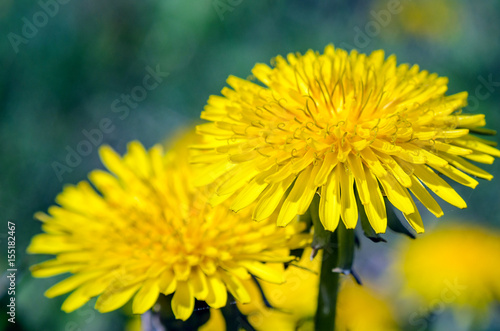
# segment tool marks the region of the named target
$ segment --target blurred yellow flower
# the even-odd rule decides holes
[[[216,309],[210,309],[210,317],[209,321],[202,326],[197,330],[202,331],[222,331],[226,330],[226,325],[225,320],[220,310]]]
[[[255,299],[249,304],[237,304],[240,311],[248,316],[248,320],[252,326],[258,330],[278,330],[282,331],[303,330],[314,330],[314,316],[316,311],[319,280],[320,263],[322,256],[321,252],[313,261],[308,260],[312,250],[306,249],[298,267],[289,266],[285,273],[286,283],[279,285],[261,283],[262,290],[273,309],[266,307],[261,299]],[[361,286],[354,283],[351,279],[346,277],[341,284],[337,306],[336,331],[382,331],[397,330],[397,325],[387,303],[365,285]],[[252,298],[261,298],[260,292],[255,284],[251,284],[251,290],[250,294]]]
[[[400,330],[394,316],[393,309],[387,300],[382,297],[365,284],[361,286],[350,279],[346,279],[341,286],[337,306],[337,311],[336,330],[341,331],[391,331]]]
[[[421,0],[416,2],[406,1],[401,12],[398,16],[398,22],[402,31],[417,36],[440,41],[444,41],[453,36],[461,36],[462,25],[456,23],[461,21],[460,1],[444,0]]]
[[[285,280],[287,281],[279,286],[266,286],[270,284],[261,283],[262,290],[267,300],[274,309],[267,308],[261,298],[261,294],[256,284],[249,284],[252,289],[250,294],[252,298],[257,298],[250,304],[238,304],[238,307],[242,313],[248,316],[248,320],[252,326],[259,330],[295,330],[303,324],[309,324],[308,321],[313,321],[316,310],[319,282],[319,273],[322,255],[320,252],[313,261],[310,261],[311,250],[309,247],[305,251],[299,263],[300,268],[292,266],[288,267],[285,272]]]
[[[429,234],[409,243],[405,242],[398,250],[395,266],[395,271],[402,277],[405,293],[418,295],[428,307],[438,302],[446,306],[458,307],[465,306],[477,308],[486,308],[492,301],[500,299],[500,233],[477,226],[457,225],[442,227]]]
[[[55,199],[59,206],[49,207],[49,215],[40,212],[35,215],[43,224],[44,233],[34,236],[27,252],[39,254],[55,254],[55,258],[31,267],[34,277],[47,277],[68,273],[74,274],[45,291],[46,296],[53,297],[72,292],[63,303],[62,309],[67,312],[75,311],[93,297],[99,296],[95,307],[101,312],[107,312],[120,308],[133,297],[133,313],[142,314],[154,305],[160,293],[173,294],[172,311],[178,319],[186,320],[192,314],[195,299],[202,300],[212,307],[218,308],[226,305],[228,290],[238,301],[247,302],[251,299],[245,281],[253,275],[263,280],[276,283],[283,283],[283,263],[294,259],[288,250],[307,245],[310,241],[309,235],[299,234],[306,226],[297,222],[289,229],[276,229],[275,220],[269,220],[259,223],[252,221],[249,213],[234,214],[224,203],[214,208],[206,203],[209,189],[195,189],[192,183],[194,171],[188,164],[185,144],[177,144],[175,149],[165,154],[161,146],[155,146],[147,152],[139,142],[130,142],[126,156],[122,158],[108,146],[103,147],[99,150],[102,161],[111,173],[99,170],[90,173],[89,178],[97,191],[86,181],[66,187]]]
[[[348,228],[355,228],[358,218],[357,194],[375,232],[384,233],[388,222],[383,195],[402,213],[417,232],[424,232],[422,221],[410,192],[438,217],[444,213],[427,188],[455,207],[466,208],[466,203],[438,172],[463,185],[474,188],[479,183],[467,174],[490,180],[493,176],[466,160],[490,164],[500,153],[490,142],[476,137],[468,133],[484,130],[485,120],[482,114],[466,115],[459,112],[466,104],[467,92],[446,96],[448,79],[407,64],[397,66],[395,55],[385,59],[384,52],[380,50],[368,55],[336,49],[330,44],[322,54],[309,50],[305,55],[291,53],[285,58],[277,56],[274,68],[259,63],[251,70],[258,83],[230,76],[227,81],[231,88],[223,88],[222,96],[211,96],[200,117],[211,122],[197,127],[198,132],[206,137],[207,143],[193,147],[200,152],[192,158],[192,162],[206,165],[206,169],[198,179],[197,185],[205,185],[224,175],[228,178],[218,186],[216,199],[220,201],[232,195],[237,195],[230,207],[236,212],[257,201],[252,217],[257,221],[268,218],[275,210],[279,210],[277,225],[285,226],[307,210],[316,192],[320,192],[319,216],[324,227],[331,231],[336,230],[340,218]]]

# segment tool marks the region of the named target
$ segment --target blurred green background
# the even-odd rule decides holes
[[[29,266],[45,259],[39,256],[28,256],[24,253],[31,236],[40,232],[40,224],[32,218],[35,211],[48,209],[64,184],[82,181],[90,170],[102,167],[95,145],[108,144],[123,154],[128,141],[136,139],[149,147],[175,133],[178,128],[196,122],[209,94],[219,94],[229,74],[247,78],[255,62],[269,62],[275,55],[312,49],[320,51],[328,44],[367,53],[382,48],[388,54],[397,53],[398,63],[419,64],[421,68],[449,77],[449,94],[468,90],[470,106],[464,111],[485,114],[489,128],[500,128],[500,2],[496,0],[473,1],[413,0],[290,1],[214,0],[77,1],[73,0],[46,1],[2,0],[0,4],[0,137],[0,207],[2,211],[0,235],[2,271],[6,269],[6,234],[8,220],[16,223],[16,231],[18,272],[16,330],[119,330],[125,327],[127,310],[100,315],[88,305],[70,315],[59,310],[64,298],[46,299],[42,292],[61,278],[33,279],[27,270]],[[455,186],[468,203],[468,209],[461,211],[443,202],[444,217],[438,222],[467,221],[500,228],[499,162],[483,167],[496,177],[492,182],[482,181],[476,190]],[[391,248],[390,244],[364,245],[363,260],[379,261]],[[152,69],[169,74],[157,77],[158,85],[149,80],[150,90],[141,89],[145,77]],[[67,155],[78,148],[89,154],[73,161],[63,172],[59,165],[67,165]],[[141,100],[127,106],[122,96],[133,93]],[[2,308],[7,303],[4,275],[1,281]],[[426,214],[425,225],[431,232],[437,221]],[[2,309],[0,328],[11,327]],[[103,135],[94,134],[95,146],[85,134],[100,129]],[[107,130],[101,130],[103,119],[106,124]]]

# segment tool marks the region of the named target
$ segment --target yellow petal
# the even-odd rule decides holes
[[[339,222],[341,206],[340,197],[340,184],[339,171],[337,168],[344,165],[339,165],[335,169],[330,175],[327,180],[327,182],[321,189],[321,196],[319,208],[319,212],[320,220],[326,230],[330,231],[334,231],[337,227]]]
[[[111,147],[105,145],[99,148],[99,154],[102,162],[106,167],[110,171],[116,175],[121,178],[129,178],[134,176],[128,167],[125,166],[121,158]]]
[[[330,152],[331,153],[326,153],[320,169],[314,181],[314,185],[318,187],[322,186],[323,185],[327,182],[328,177],[338,162],[336,153]]]
[[[452,139],[455,138],[463,137],[463,136],[468,134],[470,130],[466,129],[455,129],[453,130],[444,130],[439,132],[436,136],[436,138]]]
[[[369,203],[369,194],[365,174],[361,160],[361,158],[356,156],[352,154],[349,154],[348,159],[349,165],[349,169],[354,177],[356,183],[356,187],[358,191],[358,194],[362,203],[365,204]]]
[[[133,305],[132,309],[134,314],[143,314],[155,304],[158,298],[160,291],[157,279],[150,279],[145,282],[135,296],[133,301]]]
[[[198,134],[207,135],[211,135],[215,136],[226,137],[230,136],[234,134],[232,131],[228,131],[218,127],[215,123],[206,123],[196,126],[196,131]]]
[[[407,173],[404,170],[392,156],[384,154],[378,153],[377,154],[381,160],[386,166],[390,171],[390,172],[403,187],[409,187],[411,184],[411,180]]]
[[[191,266],[186,262],[178,262],[173,265],[173,269],[177,280],[183,281],[187,280],[190,274],[191,270]]]
[[[474,127],[481,127],[485,125],[486,125],[485,120],[485,115],[483,114],[479,114],[475,115],[458,115],[454,116],[454,118],[457,122],[457,126],[461,126],[461,127],[465,126]]]
[[[244,187],[234,199],[232,203],[231,208],[233,211],[237,212],[253,203],[259,196],[270,184],[264,182],[260,183],[254,180]]]
[[[298,204],[298,214],[301,215],[305,213],[308,209],[311,202],[314,196],[317,191],[317,187],[314,183],[314,179],[316,178],[317,174],[320,169],[320,166],[312,166],[312,170],[306,188],[302,193],[302,194],[299,199]]]
[[[452,166],[448,165],[447,165],[443,167],[435,167],[435,169],[442,173],[442,174],[459,183],[465,186],[472,187],[470,188],[475,188],[478,184],[478,182],[474,179],[459,170]]]
[[[314,154],[315,152],[313,148],[309,148],[309,149],[303,156],[299,157],[297,162],[293,163],[292,168],[291,167],[292,172],[297,174],[307,167],[313,162],[315,157]]]
[[[61,308],[64,312],[69,313],[79,308],[89,301],[91,297],[87,295],[84,293],[84,289],[80,288],[70,294],[63,303]]]
[[[241,279],[245,280],[250,279],[250,275],[246,269],[240,266],[234,261],[229,260],[227,261],[221,261],[220,264],[221,268],[230,273]],[[239,257],[234,260],[239,259],[240,255],[236,255]]]
[[[149,162],[147,153],[142,144],[137,141],[133,141],[128,144],[128,152],[124,158],[124,163],[131,169],[132,169],[135,174],[142,178],[149,178],[151,171],[150,162]]]
[[[357,223],[358,217],[358,212],[356,200],[354,194],[354,177],[352,173],[345,170],[345,166],[341,164],[337,167],[339,168],[339,172],[341,191],[341,217],[347,229],[354,229]]]
[[[63,252],[72,251],[76,251],[80,249],[80,246],[71,241],[70,237],[66,235],[39,234],[38,234],[33,237],[29,246],[26,250],[30,253],[45,254],[57,254]]]
[[[148,268],[147,272],[146,273],[147,278],[157,278],[159,277],[161,273],[165,271],[167,267],[168,266],[161,262],[153,262]]]
[[[414,175],[411,176],[412,181],[412,185],[410,188],[411,191],[420,202],[432,213],[437,217],[441,217],[444,214],[441,208],[437,202]]]
[[[420,152],[424,157],[426,161],[426,165],[427,164],[433,167],[443,167],[447,165],[447,161],[432,153],[424,149],[421,149]]]
[[[407,214],[403,213],[403,214],[405,218],[413,229],[418,233],[422,233],[424,232],[424,228],[422,220],[419,212],[414,202],[410,196],[410,201],[412,202],[415,212],[410,214]]]
[[[112,175],[108,172],[101,170],[93,170],[88,176],[91,181],[96,188],[101,192],[108,192],[114,190],[122,190],[122,189],[116,177]]]
[[[40,278],[50,277],[68,272],[70,272],[74,269],[81,268],[82,264],[78,263],[65,263],[60,261],[53,259],[29,267],[33,277]]]
[[[227,290],[224,284],[220,278],[216,276],[207,277],[209,288],[209,293],[206,299],[206,303],[213,308],[220,308],[226,305],[227,299]]]
[[[280,202],[285,192],[295,179],[295,175],[291,175],[281,182],[273,184],[265,190],[263,194],[259,200],[254,210],[252,218],[257,221],[261,221],[269,217],[274,211]]]
[[[365,176],[369,193],[370,194],[369,203],[364,206],[367,217],[372,227],[376,233],[385,233],[387,225],[387,217],[386,208],[382,193],[380,189],[379,185],[375,176],[367,167],[364,167]]]
[[[441,142],[442,141],[435,140],[430,144],[430,148],[434,150],[439,151],[445,152],[449,154],[458,155],[467,155],[472,153],[472,150],[445,143]]]
[[[170,270],[166,270],[158,277],[159,279],[159,288],[160,292],[166,295],[168,295],[174,292],[176,288],[177,284],[176,277],[175,279],[175,274]]]
[[[99,297],[96,303],[95,308],[102,313],[109,312],[117,309],[121,307],[127,303],[130,299],[137,291],[141,285],[140,283],[132,285],[125,287],[120,287],[119,283],[119,282],[112,283]]]
[[[265,64],[259,63],[254,66],[252,70],[252,74],[259,80],[266,85],[269,85],[271,81],[270,81],[269,77],[272,73],[272,69],[268,66]]]
[[[427,160],[421,151],[423,150],[422,148],[410,143],[404,143],[399,145],[402,147],[402,150],[395,154],[393,155],[395,155],[401,159],[410,163],[417,164],[425,164]]]
[[[257,277],[272,283],[280,284],[285,281],[283,271],[265,264],[261,263],[257,261],[239,261],[238,264],[242,266],[248,270],[252,274]]]
[[[487,172],[458,156],[451,155],[447,155],[446,157],[450,164],[451,164],[457,168],[466,172],[472,175],[476,176],[480,178],[489,180],[493,179],[493,176]]]
[[[161,145],[154,145],[149,151],[149,155],[151,162],[151,169],[155,176],[159,176],[164,173],[163,172],[164,166],[163,159],[164,161],[163,154],[163,149]]]
[[[198,188],[209,184],[213,182],[218,178],[232,169],[235,165],[228,160],[223,160],[223,161],[209,165],[203,168],[197,175],[195,180],[195,184]]]
[[[275,183],[282,181],[289,177],[292,172],[291,170],[292,164],[288,162],[284,165],[280,167],[278,171],[271,175],[266,178],[265,177],[265,182],[274,184]]]
[[[193,293],[195,297],[199,300],[205,300],[209,292],[208,284],[207,282],[206,275],[202,272],[200,268],[193,268],[193,270],[189,279],[190,284],[193,290]]]
[[[500,157],[500,150],[499,150],[484,143],[476,140],[474,138],[468,137],[463,137],[460,139],[455,139],[454,138],[453,143],[460,146],[463,146],[476,151],[482,153],[490,155],[497,157]]]
[[[494,160],[495,160],[494,157],[491,156],[487,154],[479,153],[472,153],[468,155],[464,155],[463,157],[473,161],[485,164],[493,164]]]
[[[384,189],[385,193],[392,204],[398,209],[407,214],[411,214],[414,212],[414,208],[410,198],[408,196],[406,188],[403,188],[391,174],[387,174],[384,178],[378,178],[378,179]]]
[[[466,208],[467,206],[465,202],[452,187],[448,184],[428,167],[424,165],[414,165],[414,174],[428,187],[437,195],[449,203],[459,208]]]
[[[226,285],[227,288],[237,301],[244,303],[250,303],[250,295],[247,290],[244,286],[242,282],[236,277],[231,275],[224,272],[220,272],[219,274]]]
[[[178,282],[176,291],[173,296],[171,304],[173,312],[176,318],[184,321],[188,319],[191,315],[193,311],[194,307],[194,303],[195,299],[191,288],[187,282]]]
[[[82,284],[99,276],[101,272],[89,272],[87,273],[80,273],[67,278],[56,284],[50,288],[44,293],[46,297],[52,298],[69,292],[80,286]]]
[[[235,192],[245,185],[260,172],[254,168],[250,167],[245,167],[238,169],[239,170],[217,188],[217,195],[224,195],[231,194]]]
[[[88,282],[82,285],[79,289],[82,289],[83,293],[90,297],[94,297],[103,293],[118,277],[119,279],[119,274],[115,273],[111,271],[107,271],[108,273],[106,276],[100,277],[96,279],[92,282]]]
[[[376,155],[371,148],[366,148],[360,152],[361,155],[363,159],[369,167],[369,168],[376,176],[380,178],[386,176],[387,172]]]
[[[313,171],[313,168],[318,168],[320,167],[309,166],[299,174],[290,192],[286,198],[280,210],[277,221],[277,226],[285,226],[293,220],[299,213],[299,208],[304,205],[308,204],[312,200],[316,188],[308,184],[313,182],[315,177],[311,175]]]

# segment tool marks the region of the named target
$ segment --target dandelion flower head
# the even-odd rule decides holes
[[[358,208],[364,208],[372,228],[378,233],[384,233],[387,225],[385,195],[393,206],[401,211],[411,226],[419,233],[425,231],[413,198],[417,199],[438,218],[443,211],[428,189],[445,201],[459,208],[466,208],[466,203],[440,175],[474,189],[478,183],[474,177],[491,180],[492,176],[471,162],[490,163],[500,155],[493,143],[476,136],[471,133],[491,133],[484,127],[486,118],[482,114],[467,115],[460,112],[466,106],[467,92],[445,95],[448,79],[407,64],[397,65],[395,56],[386,57],[381,49],[366,56],[355,51],[348,53],[329,44],[323,54],[310,50],[303,55],[297,53],[275,58],[273,67],[257,63],[252,72],[258,83],[230,76],[221,96],[211,96],[201,116],[210,122],[198,126],[198,132],[206,137],[207,143],[196,147],[200,154],[193,157],[192,162],[204,164],[207,168],[196,185],[205,185],[225,174],[227,179],[218,186],[216,200],[236,195],[230,207],[237,212],[257,201],[252,216],[257,221],[265,219],[278,209],[277,225],[285,226],[299,214],[305,214],[316,192],[320,194],[319,217],[325,229],[335,231],[341,218],[347,228],[355,228],[358,218]]]
[[[42,222],[43,233],[35,236],[28,249],[28,253],[57,255],[52,259],[31,267],[34,277],[48,277],[66,273],[72,274],[46,291],[46,296],[53,297],[71,292],[62,305],[62,310],[70,312],[80,307],[92,298],[97,297],[96,307],[101,313],[116,310],[133,298],[133,313],[141,314],[152,307],[160,294],[172,295],[172,309],[177,319],[187,320],[193,312],[195,298],[219,309],[227,303],[228,291],[240,302],[248,302],[250,297],[244,283],[252,275],[262,280],[277,283],[283,282],[283,263],[293,260],[288,251],[309,244],[309,236],[300,234],[304,227],[299,222],[289,229],[276,230],[275,220],[268,220],[261,223],[254,222],[248,213],[235,214],[224,204],[213,207],[207,204],[207,190],[195,189],[192,184],[193,170],[188,164],[184,143],[165,154],[161,145],[154,146],[147,152],[139,142],[131,142],[125,156],[121,157],[109,147],[103,147],[99,150],[102,161],[109,171],[95,170],[89,174],[90,183],[84,180],[75,186],[69,184],[56,198],[57,206],[50,207],[47,214],[39,212],[35,217]]]

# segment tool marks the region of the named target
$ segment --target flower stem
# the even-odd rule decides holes
[[[330,331],[334,330],[336,311],[336,306],[339,283],[339,273],[331,271],[336,268],[338,263],[338,229],[331,236],[328,244],[323,251],[318,298],[318,302],[315,320],[315,331]]]

